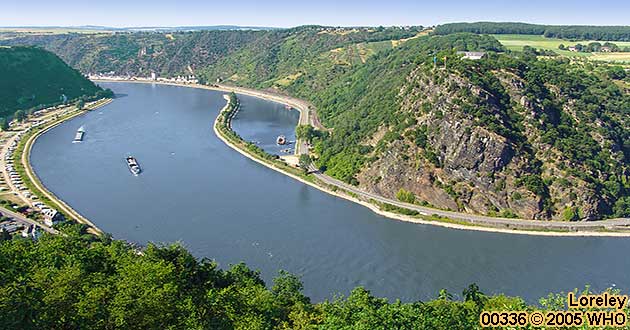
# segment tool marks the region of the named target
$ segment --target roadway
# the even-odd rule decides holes
[[[472,224],[500,228],[525,229],[559,230],[572,231],[606,229],[630,229],[630,218],[619,218],[594,221],[584,221],[576,222],[516,219],[492,217],[458,212],[448,211],[411,204],[388,198],[369,192],[362,190],[357,187],[333,178],[322,173],[312,165],[310,170],[315,177],[326,184],[333,185],[353,193],[367,201],[371,199],[380,202],[416,211],[425,216],[437,215],[455,220]]]
[[[34,225],[49,233],[54,234],[58,234],[58,231],[39,222],[32,219],[26,218],[23,214],[15,212],[4,207],[0,207],[0,212],[5,216],[12,218],[17,222],[19,222],[25,225]]]

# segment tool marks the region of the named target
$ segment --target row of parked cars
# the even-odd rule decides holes
[[[8,178],[13,186],[22,193],[22,195],[31,201],[32,209],[43,214],[46,225],[52,226],[58,221],[58,212],[40,201],[38,201],[38,197],[30,192],[29,188],[24,184],[19,174],[14,167],[13,158],[13,154],[24,134],[34,127],[35,127],[43,123],[41,122],[36,122],[24,131],[17,133],[16,138],[8,148],[4,158],[5,160],[5,168]],[[5,183],[3,179],[0,179],[0,184]],[[15,196],[19,194],[14,191]]]

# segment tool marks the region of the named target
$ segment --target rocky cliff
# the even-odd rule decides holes
[[[485,72],[485,82],[472,81],[479,78],[455,72],[419,66],[408,76],[398,95],[401,113],[405,114],[406,122],[400,136],[374,149],[370,159],[357,175],[360,187],[393,198],[410,199],[416,203],[465,212],[535,219],[593,220],[610,211],[614,202],[602,190],[599,182],[607,182],[613,174],[595,170],[588,162],[576,160],[565,147],[558,143],[559,137],[549,135],[549,125],[559,126],[563,121],[585,127],[586,135],[578,129],[568,132],[605,155],[603,161],[620,167],[621,171],[613,170],[625,181],[628,176],[627,164],[619,141],[597,128],[611,129],[611,124],[603,121],[585,122],[585,116],[589,116],[578,100],[551,82],[542,82],[536,86],[544,89],[545,99],[532,97],[533,83],[527,81],[515,70],[492,70]],[[378,135],[384,136],[395,127],[380,127]],[[484,84],[492,88],[485,89]]]

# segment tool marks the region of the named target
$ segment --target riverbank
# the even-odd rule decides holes
[[[322,174],[318,173],[303,175],[300,170],[285,164],[267,159],[252,153],[246,144],[242,144],[230,139],[217,128],[217,124],[221,115],[229,106],[229,101],[218,115],[214,122],[213,127],[215,134],[228,146],[245,156],[261,164],[329,194],[360,204],[383,216],[396,220],[422,224],[435,225],[455,229],[527,235],[548,236],[589,236],[612,237],[630,237],[630,232],[622,231],[630,226],[630,219],[612,219],[593,222],[574,222],[546,221],[498,218],[433,209],[404,203],[361,191]],[[300,122],[312,122],[312,119],[306,118],[313,110],[304,111],[295,99],[244,88],[218,85],[210,86],[164,82],[142,81],[131,80],[121,82],[152,83],[205,89],[226,92],[236,92],[290,105],[300,111]]]
[[[16,163],[21,165],[19,172],[25,184],[34,195],[38,197],[39,201],[44,202],[78,223],[84,224],[89,227],[88,232],[99,235],[103,233],[98,227],[51,192],[43,185],[36,174],[33,170],[30,162],[32,146],[40,136],[49,130],[66,121],[101,107],[110,103],[113,99],[103,99],[88,105],[83,109],[72,111],[54,119],[42,126],[36,128],[25,137],[19,145],[14,157]]]

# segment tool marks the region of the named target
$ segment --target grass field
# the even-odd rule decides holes
[[[567,47],[572,46],[579,43],[585,45],[593,41],[575,41],[552,38],[547,38],[541,35],[523,35],[502,34],[498,35],[492,35],[509,50],[520,51],[525,45],[537,48],[552,50],[558,54],[573,57],[582,57],[600,61],[623,62],[630,62],[630,52],[608,53],[584,53],[572,52],[558,49],[559,44],[563,44]],[[626,47],[630,47],[630,42],[610,41],[621,48]],[[606,41],[597,41],[603,43]]]

